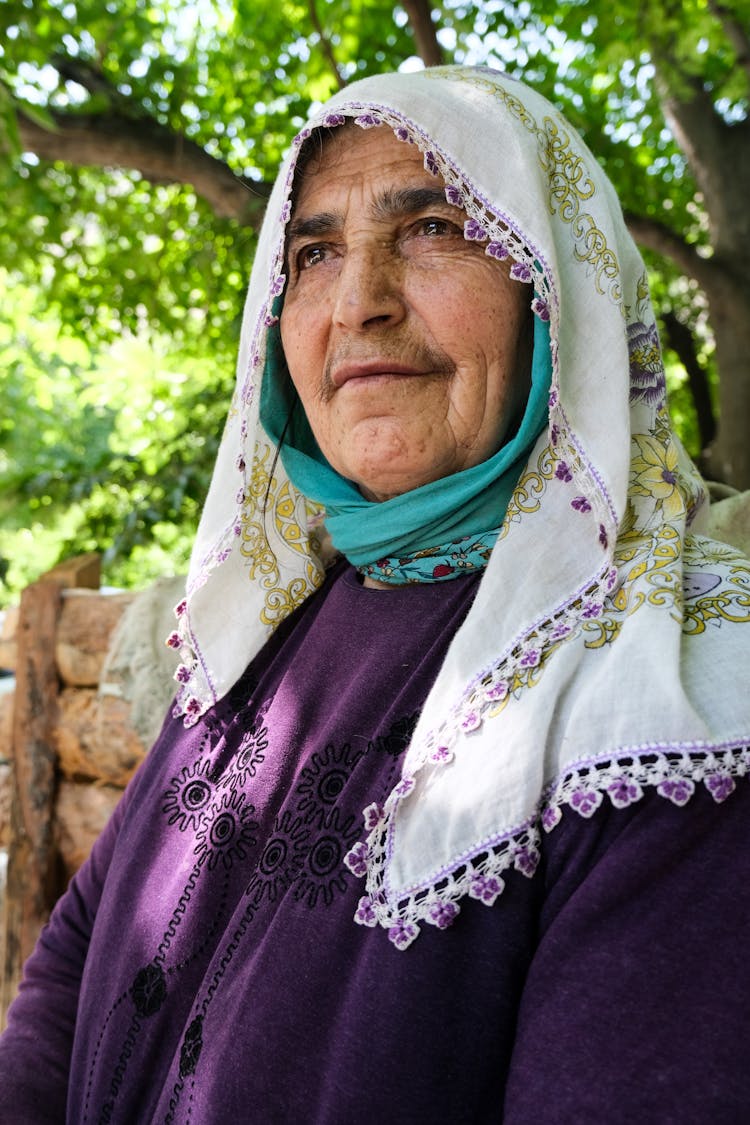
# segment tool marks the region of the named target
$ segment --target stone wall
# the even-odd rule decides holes
[[[53,904],[89,852],[156,733],[138,719],[138,701],[132,699],[134,681],[120,665],[112,669],[112,649],[138,602],[146,597],[146,618],[154,618],[153,628],[126,647],[131,663],[152,668],[165,658],[150,651],[158,644],[163,652],[171,606],[160,616],[154,610],[154,594],[108,593],[100,591],[98,558],[87,556],[55,569],[24,592],[19,606],[6,612],[0,632],[0,667],[15,673],[0,684],[0,753],[0,941],[3,967],[0,1025],[17,986],[21,969]],[[148,687],[155,715],[163,714],[173,689],[172,669],[165,665]],[[158,589],[157,603],[170,600],[173,588],[185,588],[179,579],[170,587]],[[7,883],[2,884],[7,854]]]

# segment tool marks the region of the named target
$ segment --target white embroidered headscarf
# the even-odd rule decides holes
[[[512,79],[482,68],[447,67],[362,80],[339,93],[302,129],[281,169],[261,233],[247,300],[235,396],[194,550],[186,595],[170,645],[181,650],[179,710],[190,724],[229,689],[278,623],[323,581],[318,512],[292,487],[258,418],[258,393],[274,299],[284,291],[284,240],[296,157],[313,127],[334,127],[350,116],[363,128],[385,125],[424,153],[425,166],[445,181],[448,198],[467,212],[467,237],[486,240],[488,252],[520,262],[536,293],[536,312],[549,317],[553,368],[548,427],[539,439],[511,500],[502,530],[470,612],[454,640],[422,712],[397,786],[383,806],[366,809],[367,836],[347,857],[352,871],[368,878],[356,921],[383,925],[401,949],[416,937],[421,921],[447,926],[467,894],[490,905],[503,888],[502,872],[510,867],[531,876],[538,861],[540,832],[553,829],[565,804],[586,818],[604,801],[624,808],[650,787],[681,806],[702,783],[721,801],[750,764],[748,661],[750,650],[750,568],[736,551],[693,534],[707,507],[702,484],[670,428],[659,344],[642,261],[624,223],[615,192],[591,153],[549,101]]]

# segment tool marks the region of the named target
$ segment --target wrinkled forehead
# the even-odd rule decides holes
[[[321,233],[308,229],[317,214],[329,230],[337,217],[352,206],[352,214],[366,214],[376,221],[385,221],[397,214],[407,215],[432,206],[453,211],[454,206],[447,198],[447,186],[442,177],[425,167],[422,154],[416,146],[399,140],[391,129],[381,126],[366,130],[343,126],[323,136],[317,135],[311,138],[298,171],[292,196],[291,217],[287,235],[295,235],[303,225],[306,234]]]
[[[547,300],[548,284],[540,255],[505,213],[500,202],[488,199],[475,185],[469,169],[441,149],[436,140],[406,118],[391,114],[386,120],[370,110],[357,116],[338,114],[298,138],[297,158],[293,165],[285,214],[285,220],[299,216],[301,198],[307,196],[311,184],[334,177],[339,164],[356,171],[358,161],[352,151],[360,147],[359,137],[371,138],[367,165],[373,178],[379,178],[382,165],[372,159],[373,151],[382,153],[384,161],[398,161],[400,150],[408,155],[407,165],[413,167],[416,187],[463,212],[464,235],[467,240],[483,243],[488,256],[508,263],[512,279],[533,285],[536,293],[534,309],[543,320],[549,317]],[[286,228],[286,244],[297,225],[293,220]]]

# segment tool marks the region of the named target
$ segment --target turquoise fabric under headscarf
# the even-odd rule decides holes
[[[334,545],[354,566],[367,568],[377,560],[407,557],[436,546],[449,545],[466,537],[497,535],[514,488],[530,452],[547,421],[552,368],[548,322],[535,315],[531,387],[521,426],[499,452],[480,464],[381,502],[364,499],[356,485],[333,470],[320,450],[301,406],[286,366],[278,325],[269,331],[268,348],[261,393],[260,414],[263,427],[277,445],[284,466],[293,484],[307,497],[326,508],[326,525]]]

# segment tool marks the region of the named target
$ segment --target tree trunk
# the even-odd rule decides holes
[[[727,483],[740,490],[750,489],[750,281],[743,284],[722,286],[720,291],[706,293],[709,301],[711,323],[715,336],[717,366],[721,376],[719,383],[719,419],[717,437],[708,451],[707,466],[711,478]]]

